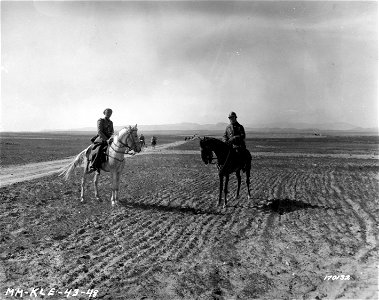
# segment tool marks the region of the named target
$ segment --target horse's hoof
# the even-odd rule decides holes
[[[98,196],[96,196],[96,200],[100,202],[102,202],[102,199]]]
[[[83,203],[85,202],[85,199],[83,198],[81,198],[80,202]]]

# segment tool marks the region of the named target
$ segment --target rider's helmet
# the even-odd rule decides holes
[[[233,117],[237,118],[237,117],[236,113],[232,111],[231,113],[230,111],[228,118],[232,118]]]

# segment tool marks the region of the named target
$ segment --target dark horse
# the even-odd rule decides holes
[[[250,174],[252,157],[250,153],[247,149],[240,149],[238,152],[226,143],[218,139],[209,137],[200,138],[201,157],[205,164],[212,163],[213,157],[213,152],[215,153],[217,160],[217,165],[219,172],[219,178],[220,182],[219,187],[219,200],[218,205],[221,205],[223,184],[223,179],[225,176],[224,197],[223,209],[227,204],[227,200],[229,176],[232,173],[236,173],[237,180],[238,182],[236,198],[240,197],[239,196],[241,181],[240,171],[246,172],[246,181],[248,192],[248,199],[250,199]]]

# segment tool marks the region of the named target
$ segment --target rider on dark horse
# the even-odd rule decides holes
[[[145,146],[145,138],[143,134],[141,134],[139,138],[141,146],[141,147],[144,146]]]
[[[235,151],[239,160],[244,164],[246,159],[248,159],[248,155],[246,149],[245,138],[246,136],[244,128],[241,124],[237,122],[237,116],[235,112],[230,112],[229,116],[230,124],[226,128],[223,138],[224,142],[230,145],[231,151]]]
[[[157,142],[157,138],[154,136],[152,136],[151,141],[152,146],[155,147],[155,146]]]
[[[105,159],[105,153],[109,143],[112,143],[111,138],[114,132],[113,123],[110,119],[112,113],[112,109],[108,108],[102,113],[106,116],[104,118],[100,118],[97,122],[97,135],[91,139],[93,143],[91,154],[91,163],[90,170],[96,170],[99,172],[102,163]]]

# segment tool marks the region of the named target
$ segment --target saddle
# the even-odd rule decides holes
[[[91,146],[91,151],[89,157],[90,162],[91,164],[91,168],[100,170],[102,163],[107,161],[107,157],[106,153],[108,148],[108,144],[106,143],[93,143]]]
[[[250,153],[249,150],[243,147],[233,147],[231,151],[232,151],[237,161],[242,167],[243,172],[245,172],[245,171],[247,164],[251,159],[252,158]]]

